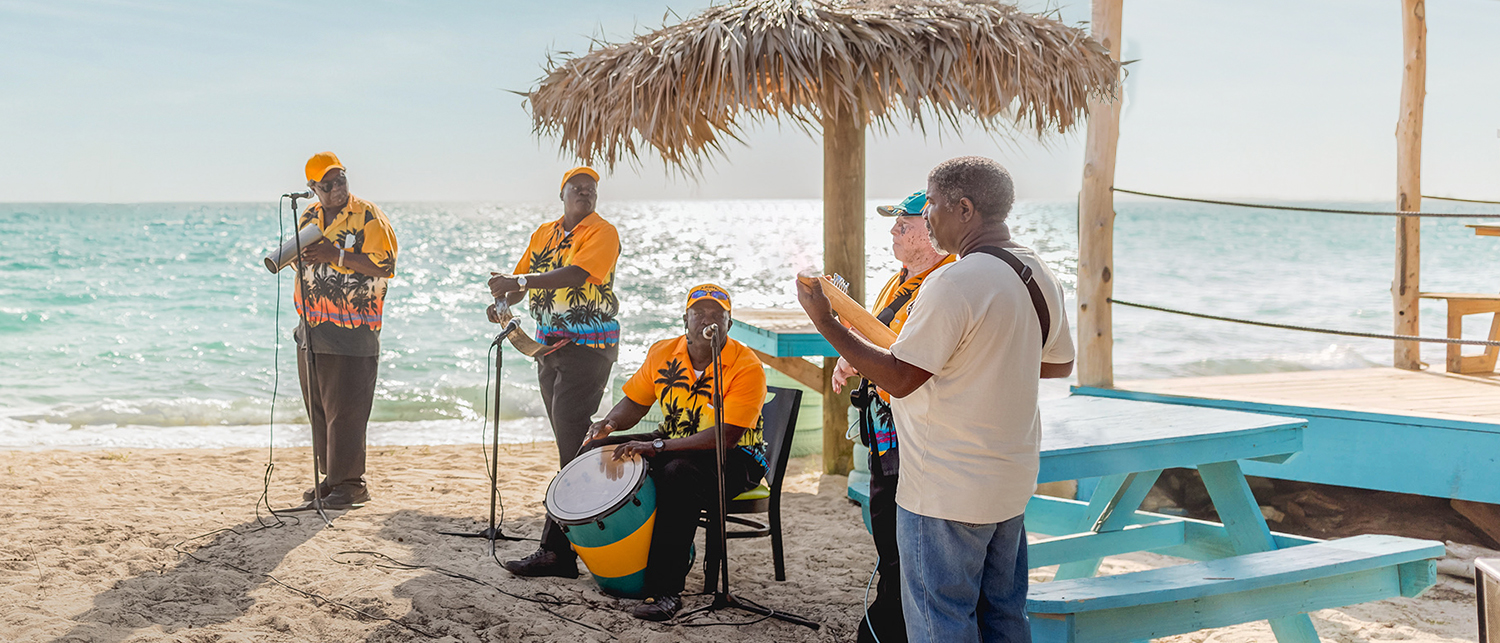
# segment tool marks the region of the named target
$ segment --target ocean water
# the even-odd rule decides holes
[[[287,231],[275,204],[0,204],[0,447],[182,447],[306,445],[306,422],[296,381],[290,270],[278,277],[267,273],[259,260]],[[1115,293],[1121,299],[1237,317],[1374,332],[1390,332],[1393,219],[1137,201],[1117,204]],[[494,327],[483,319],[489,270],[509,270],[534,227],[560,214],[554,203],[382,203],[400,239],[398,274],[388,293],[380,377],[370,435],[372,444],[470,443],[482,440]],[[821,262],[821,205],[815,200],[781,201],[602,202],[601,213],[619,227],[625,252],[617,269],[624,339],[616,378],[629,376],[651,342],[679,333],[682,293],[695,282],[714,281],[732,291],[738,307],[795,306],[792,274]],[[1116,307],[1116,378],[1150,378],[1389,365],[1391,343],[1249,327]],[[1500,239],[1475,237],[1461,220],[1428,220],[1423,229],[1423,290],[1500,291]],[[1076,211],[1073,202],[1019,202],[1011,218],[1017,239],[1038,250],[1072,293],[1076,275]],[[507,351],[499,384],[502,441],[550,439],[529,359]],[[871,214],[867,223],[870,291],[898,267],[889,252],[888,220]],[[1423,304],[1424,335],[1442,334],[1442,308]],[[1428,210],[1493,214],[1500,209],[1428,202]],[[1424,348],[1424,360],[1441,364],[1441,345]],[[1323,204],[1378,209],[1382,204]],[[1467,335],[1483,335],[1477,320]]]

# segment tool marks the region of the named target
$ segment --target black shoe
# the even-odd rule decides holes
[[[324,509],[339,510],[361,507],[371,498],[366,485],[341,485],[336,487],[321,501]]]
[[[576,562],[576,555],[571,552],[564,554],[551,551],[540,547],[536,552],[523,559],[507,561],[502,564],[505,569],[515,575],[526,577],[544,577],[577,578],[579,574]]]
[[[679,595],[673,594],[651,597],[646,599],[631,610],[631,615],[636,618],[651,621],[667,621],[674,617],[683,604]]]
[[[325,481],[318,484],[319,496],[322,497],[327,497],[332,490],[332,487]],[[302,496],[304,501],[311,502],[314,498],[314,490],[311,487],[303,492]]]

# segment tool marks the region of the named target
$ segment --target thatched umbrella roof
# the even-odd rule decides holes
[[[666,162],[692,174],[710,153],[721,153],[724,137],[738,139],[746,115],[761,113],[806,127],[850,108],[863,124],[889,125],[900,117],[922,128],[924,110],[956,126],[965,116],[990,130],[1012,127],[1040,136],[1070,128],[1086,111],[1086,98],[1114,96],[1119,67],[1106,50],[1082,30],[990,0],[743,0],[710,8],[685,21],[554,64],[538,88],[528,94],[536,132],[560,137],[563,148],[584,161],[613,167],[619,160],[638,158],[641,142],[655,149]]]
[[[710,8],[686,21],[552,65],[539,87],[528,94],[536,132],[560,137],[563,148],[587,163],[614,167],[620,160],[638,160],[642,145],[654,149],[668,165],[694,175],[708,156],[722,152],[725,137],[738,140],[745,118],[763,114],[823,133],[824,272],[840,272],[848,280],[850,297],[863,300],[865,279],[865,131],[868,125],[889,126],[902,117],[925,130],[924,114],[955,127],[967,117],[989,131],[1012,128],[1040,136],[1070,128],[1085,114],[1089,98],[1112,99],[1118,85],[1119,63],[1083,31],[993,0],[742,0]],[[826,385],[834,361],[824,359],[824,470],[842,475],[851,469],[850,443],[844,438],[849,400]]]

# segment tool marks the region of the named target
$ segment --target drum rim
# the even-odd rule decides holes
[[[583,519],[567,519],[556,516],[551,509],[549,501],[553,498],[554,487],[564,471],[575,462],[584,457],[613,447],[607,445],[592,449],[581,454],[562,468],[549,484],[544,497],[544,508],[548,517],[559,524],[571,526],[593,523],[612,514],[633,500],[650,477],[650,462],[643,457],[641,459],[642,473],[635,482],[633,487],[617,502],[598,512],[594,517]]]

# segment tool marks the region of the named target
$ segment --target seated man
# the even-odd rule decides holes
[[[707,284],[691,289],[684,318],[687,334],[653,344],[643,365],[624,386],[625,397],[602,420],[591,425],[584,449],[619,442],[613,456],[619,460],[641,455],[649,461],[657,492],[657,510],[645,578],[648,599],[631,610],[634,617],[656,621],[670,620],[680,608],[691,547],[701,510],[716,511],[715,455],[712,350],[703,330],[716,323],[722,338],[731,326],[729,294],[716,285]],[[725,494],[729,499],[755,487],[767,470],[759,416],[767,391],[762,363],[749,348],[725,336],[720,352],[725,454]],[[664,418],[655,433],[605,437],[612,432],[633,428],[659,400]]]

